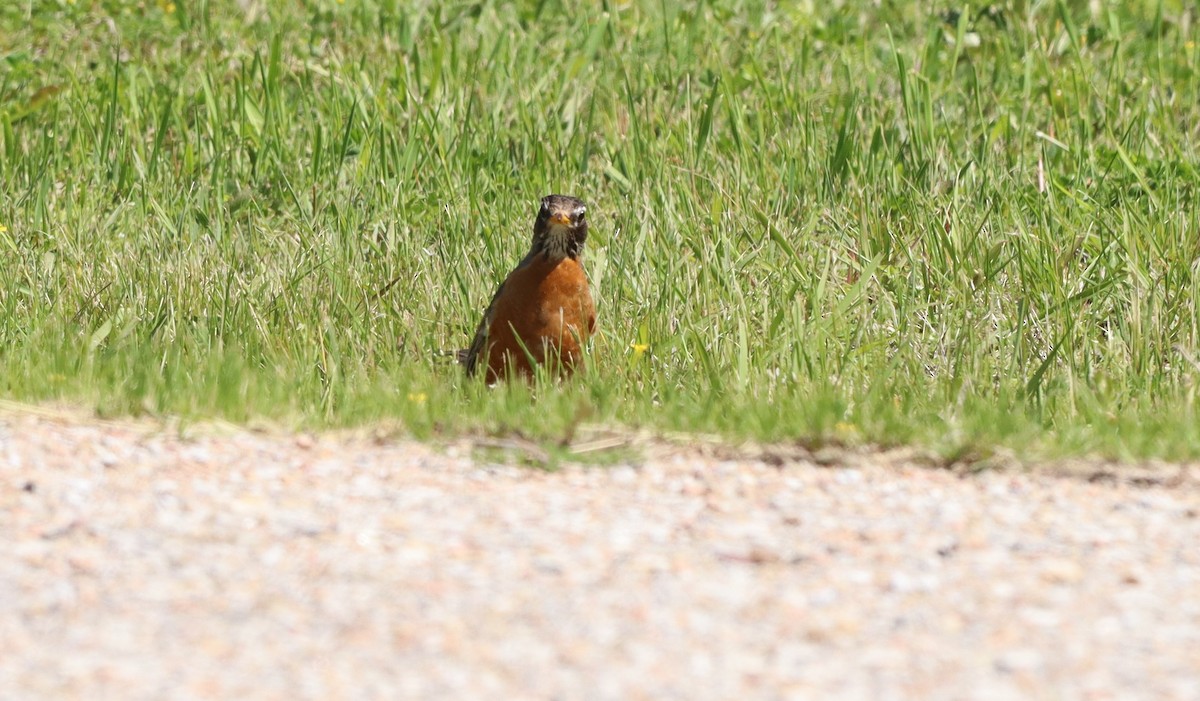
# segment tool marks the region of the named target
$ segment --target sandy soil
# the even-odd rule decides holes
[[[1190,469],[1163,465],[1152,472],[1081,462],[1067,478],[1046,469],[962,475],[916,463],[906,454],[767,454],[640,443],[617,466],[569,467],[555,473],[494,463],[499,453],[473,451],[469,443],[436,446],[358,436],[296,436],[213,429],[188,437],[143,426],[12,411],[0,415],[0,699],[431,699],[1071,699],[1200,698],[1200,485]]]

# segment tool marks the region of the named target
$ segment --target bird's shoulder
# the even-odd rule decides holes
[[[477,326],[472,342],[466,352],[463,360],[463,364],[468,374],[473,374],[486,346],[489,334],[501,301],[505,295],[514,291],[519,285],[521,273],[529,270],[533,264],[536,257],[536,251],[531,250],[505,278],[497,287]]]

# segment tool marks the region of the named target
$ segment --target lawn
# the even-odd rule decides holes
[[[390,0],[11,0],[0,7],[0,395],[18,401],[81,404],[103,414],[213,418],[311,428],[386,422],[419,437],[484,431],[556,442],[583,424],[717,434],[730,440],[915,444],[952,458],[1006,448],[1028,456],[1075,454],[1183,459],[1200,456],[1195,406],[1200,357],[1200,219],[1195,208],[1200,87],[1197,12],[1184,2],[1000,2],[982,7],[910,2],[761,2],[439,3]],[[569,382],[487,388],[434,358],[434,351],[465,346],[497,283],[526,252],[538,198],[553,191],[587,199],[592,231],[585,254],[601,328],[586,373]]]

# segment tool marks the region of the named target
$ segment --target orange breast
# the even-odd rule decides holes
[[[582,347],[594,329],[595,312],[585,273],[579,261],[570,258],[554,261],[540,254],[533,261],[515,270],[506,278],[500,297],[496,300],[490,325],[488,357],[488,381],[492,382],[505,375],[508,368],[527,377],[533,373],[530,359],[539,364],[549,362],[558,366],[559,371],[565,374],[571,372],[579,361]]]

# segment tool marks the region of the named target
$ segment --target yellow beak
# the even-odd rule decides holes
[[[550,219],[551,222],[565,226],[569,226],[571,222],[569,216],[563,213],[555,213]]]

